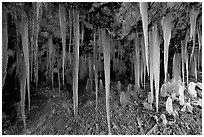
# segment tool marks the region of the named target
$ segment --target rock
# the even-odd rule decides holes
[[[123,90],[120,95],[120,102],[121,106],[125,107],[126,106],[129,104],[134,105],[136,105],[134,103],[130,102],[125,92]]]
[[[128,103],[127,100],[126,96],[124,91],[122,91],[120,95],[120,102],[121,106],[125,107],[127,104]]]

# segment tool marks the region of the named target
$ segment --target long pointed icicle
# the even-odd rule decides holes
[[[200,31],[200,27],[198,27],[197,30],[198,39],[199,47],[199,52],[203,52],[201,51],[202,41],[202,32],[200,33],[199,29]]]
[[[28,98],[28,102],[29,112],[30,110],[30,70],[29,55],[29,51],[28,46],[29,48],[28,32],[28,20],[26,14],[22,14],[21,29],[22,42],[23,48],[24,58],[26,65],[26,76],[27,84]]]
[[[71,53],[72,39],[72,20],[73,22],[72,15],[72,11],[70,8],[69,13],[69,23],[70,21],[69,26],[69,64],[71,64]]]
[[[159,94],[159,86],[160,70],[160,45],[159,41],[158,36],[157,26],[154,26],[153,31],[153,62],[154,60],[153,67],[154,79],[155,91],[156,95],[155,93],[156,99],[156,112],[158,112],[158,106],[159,96],[158,98]]]
[[[139,47],[138,42],[139,44],[138,40],[139,41],[138,35],[137,33],[134,41],[134,68],[135,82],[135,86],[140,87],[139,78],[139,65],[140,67],[139,62],[139,54],[137,53],[139,53],[138,49],[139,51],[138,45]]]
[[[188,41],[189,39],[187,34],[186,33],[185,44],[184,51],[184,55],[186,66],[186,71],[187,83],[188,86],[188,78],[189,80],[188,74],[189,76],[188,72],[189,74],[188,63],[189,62],[188,59],[189,59],[188,55],[188,51],[187,47]]]
[[[26,94],[25,89],[26,91],[25,87],[26,89],[26,75],[24,73],[26,70],[26,64],[24,58],[21,54],[18,54],[19,66],[19,77],[18,75],[20,84],[21,99],[20,103],[21,105],[21,113],[24,126],[25,130],[26,128],[26,124],[25,109],[25,98]]]
[[[196,20],[199,13],[199,11],[197,11],[193,8],[190,12],[190,16],[189,14],[190,18],[190,39],[193,38],[194,34],[195,36],[196,26]]]
[[[52,59],[53,47],[53,37],[51,33],[48,40],[48,59],[49,59],[48,63],[49,67],[48,65],[49,71],[48,69],[49,73],[49,77],[52,79],[52,83],[53,83],[53,79],[51,78],[52,76],[52,72],[51,74],[52,70],[52,61],[53,57]]]
[[[194,70],[195,79],[197,82],[197,60],[195,54],[194,56],[194,68],[195,72]]]
[[[149,34],[149,39],[150,37],[149,43],[150,41],[149,46],[150,46],[149,49],[149,59],[150,63],[149,61],[150,65],[150,83],[151,97],[152,101],[154,99],[153,90],[154,89],[153,86],[153,75],[154,77],[153,70],[153,61],[154,63],[153,56],[153,37],[152,39],[153,35],[152,37],[152,31],[150,31]]]
[[[110,92],[110,41],[107,35],[106,29],[105,31],[103,28],[102,33],[102,44],[104,51],[104,65],[105,77],[105,81],[106,97],[106,110],[107,116],[108,128],[109,134],[111,134],[110,125],[110,104],[109,100]]]
[[[7,25],[8,27],[7,22],[7,13],[5,9],[4,10],[4,6],[1,7],[3,7],[2,10],[2,35],[3,33],[2,38],[2,89],[4,85],[7,72],[8,54],[7,56],[8,41],[8,34]]]
[[[93,44],[94,48],[94,72],[95,76],[94,74],[95,78],[95,88],[96,94],[95,92],[96,96],[96,120],[98,123],[98,72],[97,57],[97,51],[96,36],[96,31],[94,28],[94,37],[93,35],[94,39],[94,46]]]
[[[38,3],[34,2],[33,5],[33,11],[34,15],[33,13],[34,17],[33,16],[34,20],[34,74],[36,86],[37,89],[38,83],[38,20],[40,5],[40,3],[36,2]]]
[[[164,17],[161,22],[163,31],[164,45],[164,67],[165,77],[165,81],[167,80],[168,68],[167,70],[168,64],[168,59],[169,49],[169,45],[171,37],[171,31],[172,27],[171,24],[171,20],[172,20],[170,15],[169,15],[165,17]]]
[[[66,47],[66,19],[65,15],[66,17],[65,9],[63,5],[64,4],[59,4],[59,13],[60,27],[62,39],[62,45],[63,49],[62,56],[62,78],[63,78],[62,82],[64,86],[64,79],[65,65],[65,61],[66,51],[65,53]]]
[[[59,86],[58,89],[60,95],[61,84],[60,79],[60,70],[61,64],[60,51],[60,47],[57,47],[57,53],[56,51],[57,57],[57,66],[58,80],[58,84]]]
[[[75,11],[74,14],[75,12],[74,17],[74,24],[75,22],[74,30],[75,42],[74,55],[75,53],[74,62],[74,66],[73,81],[73,97],[74,113],[76,119],[78,115],[78,78],[79,62],[79,37],[80,39],[79,34],[79,11]]]
[[[202,40],[202,32],[200,35],[199,30],[199,26],[197,29],[198,41],[199,45],[198,54],[201,54],[202,50],[201,52]],[[197,64],[198,63],[197,67],[199,70],[200,64],[200,59],[201,61],[200,56],[201,55],[197,55],[198,56],[198,60]]]
[[[34,63],[33,65],[34,61],[34,40],[33,42],[34,36],[33,21],[34,20],[29,21],[31,22],[29,25],[29,29],[31,34],[30,38],[31,36],[30,40],[30,44],[31,42],[30,47],[30,81],[34,82],[33,81],[33,69]]]
[[[147,13],[148,3],[146,2],[140,2],[140,11],[142,18],[143,30],[145,45],[145,49],[146,61],[148,76],[149,74],[149,68],[148,53],[148,11]]]
[[[142,67],[143,73],[143,88],[145,88],[145,80],[146,72],[146,68],[145,55],[145,51],[144,42],[142,41],[144,41],[142,38],[141,43],[141,52],[142,54],[141,55],[143,66],[142,65],[143,69]],[[150,65],[150,64],[149,63],[149,65]],[[150,69],[149,68],[149,70],[150,70]]]
[[[182,81],[183,83],[185,79],[184,68],[184,59],[185,61],[184,56],[184,42],[181,42],[181,54],[182,68]]]
[[[52,50],[51,63],[51,77],[52,85],[52,89],[54,86],[54,62],[56,54],[56,50],[52,42]]]

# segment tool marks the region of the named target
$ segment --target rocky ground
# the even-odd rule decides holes
[[[79,114],[77,119],[74,118],[71,91],[71,87],[63,87],[60,92],[60,96],[57,86],[53,89],[49,86],[44,83],[41,83],[37,91],[31,97],[31,110],[29,114],[26,110],[27,119],[26,117],[27,126],[24,130],[23,125],[20,115],[17,121],[11,124],[7,118],[3,115],[3,129],[2,134],[8,134],[45,135],[43,134],[50,135],[64,134],[75,135],[104,135],[108,134],[108,129],[106,116],[105,97],[105,91],[100,91],[98,103],[98,120],[97,120],[95,108],[95,96],[94,92],[88,95],[84,95],[85,89],[83,85],[79,87],[80,92],[79,103]],[[193,106],[193,109],[192,113],[179,111],[179,107],[178,102],[174,102],[173,105],[174,108],[178,108],[178,116],[174,117],[167,114],[165,107],[165,99],[160,99],[159,108],[159,112],[157,113],[154,111],[148,110],[144,108],[143,103],[147,97],[147,92],[149,89],[145,90],[144,89],[142,93],[138,92],[138,98],[131,98],[132,105],[131,103],[125,107],[120,106],[120,98],[118,95],[117,90],[116,83],[111,83],[111,97],[110,101],[111,109],[111,133],[114,135],[142,135],[146,134],[155,135],[202,135],[202,107],[198,106]],[[160,118],[161,113],[167,115],[167,123],[165,126]]]

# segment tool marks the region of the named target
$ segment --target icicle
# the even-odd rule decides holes
[[[70,21],[69,26],[69,62],[71,65],[71,53],[72,39],[72,23],[73,25],[72,21],[73,23],[72,19],[73,21],[72,16],[72,10],[69,10],[69,23]]]
[[[88,60],[88,62],[89,66],[88,64],[89,68],[89,78],[92,79],[93,79],[93,66],[92,61],[93,63],[92,56],[93,55],[89,55]]]
[[[74,69],[73,76],[73,99],[74,111],[75,119],[78,115],[78,77],[79,61],[79,11],[75,11],[74,14],[74,35],[75,41],[74,39],[75,43],[74,54],[75,54],[74,59],[74,67],[73,71]]]
[[[115,60],[116,62],[115,56],[115,52],[116,42],[115,39],[112,46],[113,46],[112,54],[113,64],[113,70],[115,73]]]
[[[16,65],[17,63],[16,69],[16,73],[15,77],[17,80],[18,76],[18,75],[20,71],[19,60],[18,56],[19,57],[18,55],[20,54],[19,43],[20,45],[20,29],[19,25],[20,27],[19,23],[20,24],[17,17],[17,13],[15,13],[15,20],[14,20],[16,28],[16,35],[17,39],[16,44]],[[4,42],[3,41],[3,40],[7,40],[3,38],[3,37],[2,35],[2,47]],[[3,66],[3,57],[2,59],[2,68]],[[4,36],[8,35],[7,34],[6,32],[2,34],[6,34]],[[2,48],[3,53],[2,51],[3,54],[4,51],[3,46]],[[2,25],[3,27],[3,22],[2,21]],[[2,28],[6,29],[5,28],[5,27]],[[3,32],[3,29],[2,30]],[[3,70],[2,71],[3,73]],[[3,85],[2,86],[3,88]]]
[[[199,27],[197,27],[197,31],[198,39],[199,47],[197,57],[197,67],[199,70],[200,64],[200,56],[199,56],[202,51],[201,52],[202,40],[202,34],[203,33],[199,34]]]
[[[61,87],[59,86],[61,86],[60,77],[60,71],[61,65],[60,60],[61,62],[60,56],[60,52],[59,54],[60,51],[59,50],[60,48],[58,44],[57,47],[55,48],[57,48],[56,52],[57,56],[57,67],[58,79],[58,83],[59,87],[58,88],[59,94],[60,96],[60,91]]]
[[[193,44],[192,51],[190,57],[190,63],[193,59],[194,60],[193,58],[195,49],[195,35],[193,35]]]
[[[153,93],[153,75],[154,77],[153,70],[153,61],[154,63],[153,56],[153,35],[151,30],[149,33],[149,40],[150,38],[149,43],[149,47],[150,45],[149,50],[149,60],[150,70],[149,68],[150,72],[150,87],[152,99],[154,98]]]
[[[187,83],[188,85],[188,78],[189,80],[188,75],[189,75],[188,72],[189,74],[188,65],[188,52],[187,47],[188,41],[189,39],[187,34],[189,33],[186,33],[185,44],[184,51],[184,55],[186,66],[186,71]]]
[[[199,52],[201,52],[202,42],[202,33],[199,33],[199,28],[198,30],[199,26],[197,29],[198,38],[199,48]]]
[[[54,79],[53,81],[54,77],[54,63],[56,54],[56,50],[54,45],[52,45],[52,53],[51,66],[51,73],[52,85],[52,89],[54,85]]]
[[[190,39],[194,38],[192,37],[195,36],[196,22],[197,17],[199,13],[199,11],[197,11],[193,8],[190,12],[190,16],[189,14],[190,18]]]
[[[110,104],[109,100],[110,96],[110,43],[109,36],[107,34],[106,30],[103,29],[101,33],[103,34],[101,34],[102,36],[102,44],[104,51],[104,65],[105,77],[105,81],[106,97],[106,111],[107,115],[108,129],[109,134],[111,134],[110,127]]]
[[[96,119],[98,123],[98,72],[97,57],[97,51],[96,36],[96,31],[94,28],[94,33],[93,37],[94,41],[93,39],[94,44],[93,42],[94,50],[94,59],[93,57],[94,61],[94,68],[93,66],[94,70],[94,72],[95,76],[94,74],[95,78],[95,88],[96,102]]]
[[[81,29],[81,44],[80,42],[81,46],[83,46],[84,34],[84,24],[82,22]]]
[[[182,81],[183,83],[185,79],[184,68],[184,62],[185,64],[184,59],[185,61],[184,56],[184,45],[185,47],[184,42],[181,42],[181,54],[182,68]]]
[[[195,11],[194,8],[190,11],[190,16],[189,14],[190,18],[190,39],[193,39],[193,46],[190,58],[190,63],[193,58],[193,56],[195,48],[195,39],[196,25],[196,20],[199,13],[199,11]]]
[[[64,73],[66,68],[65,64],[66,64],[65,60],[66,52],[66,16],[65,9],[63,5],[64,4],[59,4],[59,13],[60,27],[62,39],[62,45],[63,49],[62,56],[62,77],[63,79],[62,82],[64,86]]]
[[[196,82],[197,80],[197,62],[196,64],[197,61],[195,55],[194,56],[194,65],[195,69],[194,67],[195,72],[194,73]]]
[[[145,43],[145,49],[146,57],[146,61],[148,76],[149,74],[149,68],[148,53],[148,13],[147,9],[148,7],[148,3],[144,2],[140,2],[140,12],[142,17],[143,31]]]
[[[143,72],[144,74],[143,69],[143,64],[144,66],[143,61],[140,55],[140,82],[141,86],[145,86],[143,84]]]
[[[1,7],[3,7],[2,10],[2,35],[3,33],[2,38],[2,89],[4,85],[7,72],[8,55],[7,51],[8,47],[8,33],[7,26],[8,28],[7,16],[7,12],[4,6]]]
[[[33,16],[34,20],[34,74],[36,86],[36,90],[37,89],[38,83],[38,21],[39,13],[40,3],[38,3],[34,2],[33,5],[33,11],[34,15],[33,13],[34,17]]]
[[[155,87],[156,105],[156,112],[158,112],[158,106],[159,96],[158,98],[159,94],[159,86],[160,70],[160,45],[159,41],[158,36],[157,26],[154,26],[153,31],[152,35],[153,33],[153,63],[154,61],[153,66],[154,82]]]
[[[27,76],[25,75],[26,69],[26,65],[23,55],[19,54],[18,58],[19,60],[19,81],[20,85],[21,99],[20,103],[21,105],[21,113],[23,121],[24,127],[26,130],[26,124],[25,109],[25,102],[26,90],[25,92],[26,88],[26,78]]]
[[[48,60],[49,70],[46,71],[49,71],[49,76],[51,76],[52,66],[52,61],[53,57],[52,59],[53,45],[53,38],[52,33],[49,37],[48,42],[48,56],[49,62]],[[53,84],[53,81],[52,82]]]
[[[138,39],[138,35],[137,33],[134,41],[134,50],[135,48],[134,55],[134,68],[135,72],[134,70],[135,74],[134,72],[135,76],[135,86],[140,87],[139,76],[139,69],[140,67],[139,60],[140,62],[139,57],[139,47],[138,43],[139,37]]]
[[[144,42],[143,43],[144,39],[142,38],[142,40],[141,40],[141,52],[142,53],[141,56],[142,56],[142,63],[143,63],[143,85],[144,87],[143,88],[145,88],[145,76],[146,76],[145,45],[144,45]],[[150,71],[150,68],[149,71]],[[149,67],[151,67],[149,66]],[[149,64],[150,65],[150,64]]]
[[[30,75],[30,81],[33,81],[33,70],[34,66],[33,68],[34,64],[33,65],[34,61],[34,47],[35,49],[34,44],[34,35],[33,24],[33,20],[31,20],[30,26],[31,34],[30,42],[31,40],[30,44],[31,42],[30,49],[30,72],[31,70]]]
[[[168,68],[167,70],[168,65],[169,47],[171,36],[172,23],[171,25],[172,18],[171,15],[169,15],[165,17],[161,20],[161,22],[163,30],[164,46],[164,67],[165,77],[165,81],[167,80]]]
[[[28,22],[27,15],[23,13],[22,14],[21,29],[22,43],[23,47],[23,51],[24,57],[26,68],[26,77],[27,83],[28,99],[28,106],[30,112],[30,71],[29,56],[29,51],[28,47],[29,47],[28,30]]]

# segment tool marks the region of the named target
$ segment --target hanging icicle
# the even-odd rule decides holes
[[[60,94],[61,85],[60,78],[60,74],[61,62],[60,53],[60,49],[59,45],[56,45],[56,53],[57,61],[56,59],[57,64],[57,68],[58,80],[58,86],[59,96]]]
[[[29,34],[32,34],[28,36],[30,36],[29,40],[30,38],[30,81],[34,82],[33,81],[33,75],[34,61],[34,29],[32,28],[34,28],[33,24],[34,26],[33,21],[34,23],[33,19],[30,18],[29,29],[30,30]]]
[[[196,26],[196,20],[199,13],[199,11],[196,11],[193,7],[189,14],[190,18],[190,39],[194,38],[192,37],[195,36]]]
[[[28,30],[28,19],[26,14],[22,14],[21,29],[22,43],[23,47],[24,59],[26,63],[26,72],[27,86],[28,96],[29,112],[30,110],[30,70],[29,55],[29,48],[28,50],[29,45]]]
[[[89,73],[89,78],[92,79],[93,79],[93,62],[92,55],[89,55],[88,59]]]
[[[64,86],[64,74],[66,66],[65,67],[66,61],[65,63],[66,49],[66,12],[63,4],[61,4],[63,3],[59,4],[59,14],[60,26],[62,41],[62,45],[63,49],[62,54],[62,82]]]
[[[146,71],[146,67],[145,54],[145,50],[144,39],[142,36],[141,43],[141,53],[142,65],[143,63],[142,68],[142,70],[143,74],[142,72],[143,76],[143,88],[145,88],[145,83]],[[150,64],[149,62],[149,66],[150,68]],[[149,38],[150,40],[150,37]],[[150,45],[149,44],[149,46],[150,46]],[[149,50],[150,50],[150,49],[149,48]],[[150,72],[150,69],[149,70]]]
[[[197,31],[198,38],[199,48],[199,52],[203,52],[201,51],[202,43],[202,33],[201,33],[199,25],[198,24]]]
[[[7,72],[8,55],[7,51],[8,47],[8,29],[7,31],[8,27],[7,16],[7,12],[4,6],[1,7],[3,7],[2,10],[2,35],[3,33],[2,38],[2,89],[4,85]]]
[[[140,85],[140,76],[139,78],[140,70],[139,72],[140,64],[140,60],[139,56],[140,58],[139,53],[139,43],[138,45],[139,41],[138,34],[136,34],[136,36],[134,40],[134,50],[135,48],[134,53],[134,68],[135,72],[134,70],[135,78],[135,87],[136,85],[139,89]]]
[[[52,89],[54,86],[54,67],[56,52],[56,48],[53,44],[52,42],[52,50],[51,63],[51,77],[52,85]]]
[[[33,16],[34,20],[34,74],[36,86],[37,89],[38,83],[38,24],[39,20],[38,17],[39,19],[39,14],[40,6],[41,4],[37,2],[38,3],[34,2],[33,5],[33,14],[34,18]]]
[[[163,31],[164,47],[164,67],[165,77],[165,81],[167,80],[168,68],[167,70],[168,66],[169,46],[171,37],[172,23],[171,25],[172,19],[171,14],[168,15],[161,20],[162,27]]]
[[[203,57],[199,55],[202,53],[202,32],[201,34],[199,30],[200,30],[199,24],[197,28],[198,41],[199,45],[197,57],[197,65],[198,71],[202,63],[200,63],[202,58]]]
[[[49,72],[48,75],[50,79],[51,77],[51,73],[52,75],[51,71],[52,73],[52,63],[53,57],[52,59],[53,54],[52,56],[53,50],[53,38],[52,34],[50,34],[48,40],[48,60],[50,60],[46,63],[48,63],[48,68],[47,72]],[[52,82],[53,84],[53,81]]]
[[[78,115],[78,78],[79,62],[79,42],[80,38],[79,29],[79,11],[74,11],[74,21],[73,21],[75,25],[74,26],[74,37],[75,41],[74,39],[75,44],[74,51],[74,67],[73,72],[74,70],[73,75],[73,99],[74,111],[75,119]]]
[[[190,39],[193,39],[193,46],[190,58],[190,63],[193,59],[193,56],[195,48],[195,41],[196,27],[196,20],[199,13],[199,11],[196,11],[193,7],[192,10],[191,10],[189,15],[190,17]]]
[[[94,28],[94,33],[93,37],[94,41],[93,39],[94,53],[93,57],[94,55],[93,59],[94,59],[93,67],[95,79],[95,88],[96,102],[96,119],[98,123],[98,67],[97,63],[98,65],[97,60],[98,57],[97,56],[97,51],[96,36],[96,31]]]
[[[106,97],[106,111],[107,115],[108,129],[109,134],[111,134],[110,125],[110,100],[109,102],[110,94],[110,42],[109,37],[105,29],[102,29],[101,31],[102,35],[101,33],[102,40],[101,38],[102,42],[102,44],[104,51],[104,65],[105,77],[105,81]]]
[[[189,67],[188,63],[189,64],[188,58],[189,59],[188,55],[188,51],[187,47],[189,47],[187,45],[189,40],[188,31],[186,34],[185,41],[184,54],[185,61],[186,67],[186,74],[187,80],[187,84],[188,86],[188,82],[189,76],[188,78],[189,74],[188,75],[189,72],[188,65]]]
[[[148,76],[149,74],[149,68],[148,53],[148,10],[147,12],[148,7],[148,3],[146,2],[140,2],[140,12],[142,17],[143,31],[144,36],[145,48],[146,61]]]
[[[182,69],[182,82],[185,82],[185,77],[184,68],[185,70],[184,66],[185,62],[184,55],[184,51],[185,45],[183,40],[181,43],[181,55]]]
[[[16,46],[16,73],[15,78],[18,79],[18,75],[20,71],[20,67],[19,60],[18,55],[19,57],[20,51],[19,47],[20,41],[20,24],[19,20],[17,16],[17,13],[15,13],[15,17],[14,21],[16,28],[16,39],[17,37]],[[4,42],[3,42],[3,38],[5,41],[7,39],[4,39],[2,35],[2,41],[2,47]],[[2,48],[3,53],[4,51],[4,49]],[[3,34],[8,35],[6,33]],[[5,28],[4,26],[3,28]],[[3,63],[3,59],[2,62]],[[3,64],[1,65],[3,66]]]
[[[80,37],[81,40],[80,45],[83,46],[84,34],[84,24],[82,22],[81,27],[81,39]]]
[[[159,94],[159,86],[160,70],[160,44],[159,40],[158,33],[157,25],[156,24],[153,28],[152,34],[153,36],[153,61],[154,62],[153,65],[154,82],[155,88],[156,104],[156,112],[158,112],[158,106],[159,96],[158,98]]]
[[[23,54],[18,54],[18,57],[17,57],[19,61],[19,71],[18,75],[19,74],[18,76],[20,85],[21,101],[20,100],[21,108],[21,113],[24,126],[25,130],[26,128],[26,123],[25,108],[25,104],[26,88],[26,79],[27,75],[25,75],[26,70],[27,72],[26,67],[26,62],[25,62]]]
[[[69,64],[71,64],[71,53],[72,39],[72,25],[73,23],[72,24],[73,20],[72,16],[73,18],[72,13],[73,13],[71,9],[69,11],[69,23],[70,21],[69,26],[69,52],[68,50],[69,56]]]
[[[194,72],[196,82],[197,80],[197,60],[195,54],[194,57],[194,65],[195,63],[194,68],[195,71]]]
[[[151,97],[152,101],[154,99],[153,88],[154,90],[153,85],[153,81],[154,77],[152,76],[154,76],[153,69],[153,62],[154,64],[153,55],[153,35],[151,30],[149,33],[149,60],[150,70],[149,68],[150,72],[150,75],[149,73],[150,77],[150,83]]]

